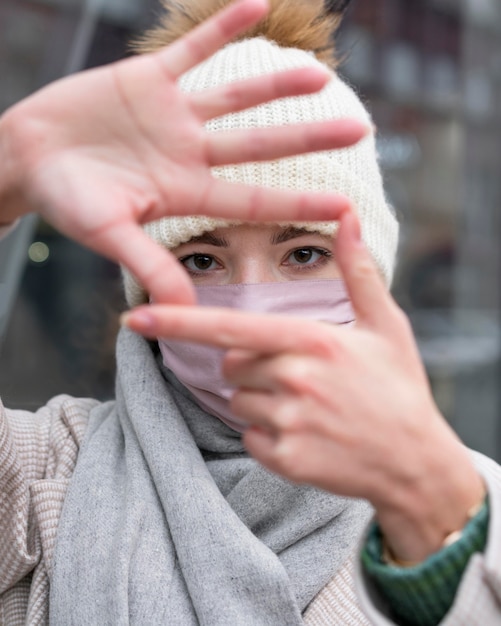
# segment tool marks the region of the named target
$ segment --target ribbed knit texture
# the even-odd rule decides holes
[[[489,506],[487,498],[482,509],[466,526],[460,539],[431,556],[422,563],[414,567],[404,568],[385,564],[382,559],[382,534],[376,522],[371,527],[362,555],[363,565],[383,595],[387,598],[398,621],[403,626],[437,626],[451,608],[464,572],[470,559],[475,553],[484,551],[486,545],[489,520]]]
[[[392,278],[398,235],[398,225],[393,212],[385,198],[382,179],[377,160],[374,135],[370,134],[357,145],[346,149],[319,152],[268,162],[238,164],[213,169],[213,175],[228,182],[273,188],[322,192],[336,192],[347,196],[354,204],[361,220],[363,238],[388,284]],[[346,118],[357,119],[368,125],[372,124],[370,116],[355,92],[333,72],[328,84],[320,93],[277,100],[244,111],[223,116],[208,122],[207,129],[212,132],[271,127],[292,124]],[[203,63],[181,77],[179,84],[184,91],[190,93],[273,72],[303,67],[318,67],[331,71],[312,54],[295,48],[283,48],[263,38],[253,38],[227,45]],[[166,218],[146,225],[145,230],[154,239],[170,249],[202,233],[240,222],[200,216]],[[146,301],[146,294],[128,272],[124,271],[126,296],[131,307]],[[337,222],[297,222],[297,226],[332,236],[337,231]]]
[[[48,623],[49,576],[58,523],[66,491],[77,459],[79,443],[84,433],[88,413],[98,402],[91,400],[76,401],[65,396],[59,396],[35,413],[24,411],[6,411],[0,403],[0,626],[40,625]]]

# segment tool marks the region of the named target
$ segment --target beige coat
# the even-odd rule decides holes
[[[35,413],[6,410],[0,403],[0,626],[48,625],[49,588],[52,558],[58,523],[66,490],[74,468],[90,410],[96,405],[97,401],[59,396]],[[488,626],[501,625],[501,467],[481,455],[475,455],[475,460],[488,485],[491,505],[490,531],[486,553],[472,558],[464,577],[453,608],[442,622],[442,626]],[[375,591],[363,578],[356,555],[351,559],[313,601],[305,613],[304,622],[310,626],[367,626],[372,623],[380,626],[394,624],[385,614]],[[358,599],[353,589],[358,586]]]

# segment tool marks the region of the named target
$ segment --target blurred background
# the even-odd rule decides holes
[[[501,3],[497,0],[352,0],[337,43],[345,59],[340,73],[357,89],[373,114],[378,131],[379,152],[389,198],[401,222],[400,264],[392,291],[411,319],[438,405],[463,440],[472,447],[501,461],[500,332],[500,312],[501,98]],[[29,216],[0,246],[0,393],[7,407],[35,408],[59,392],[107,399],[113,395],[114,364],[113,349],[118,311],[124,309],[118,268],[59,235],[48,225]],[[69,73],[126,57],[131,37],[154,21],[160,10],[156,0],[0,0],[0,112],[46,83]]]

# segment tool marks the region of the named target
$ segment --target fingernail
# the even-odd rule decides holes
[[[151,330],[154,324],[154,319],[152,315],[145,311],[136,311],[130,312],[123,313],[120,317],[120,325],[135,330],[145,332]]]
[[[357,125],[359,129],[362,129],[363,133],[363,138],[364,138],[370,135],[375,135],[376,131],[375,126],[370,123],[361,121],[362,120],[357,120]]]

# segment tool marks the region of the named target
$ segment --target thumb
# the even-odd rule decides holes
[[[345,211],[341,217],[339,229],[335,244],[336,260],[341,271],[356,317],[358,325],[363,325],[383,331],[390,331],[393,325],[393,315],[396,307],[384,281],[372,257],[362,241],[360,223],[353,211]]]
[[[102,254],[124,266],[133,274],[148,294],[158,303],[181,304],[187,305],[194,304],[195,298],[191,281],[177,260],[171,253],[155,242],[136,224],[131,221],[110,226],[100,235],[94,233],[92,241],[85,244]]]

